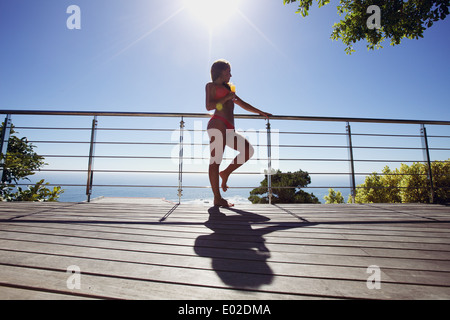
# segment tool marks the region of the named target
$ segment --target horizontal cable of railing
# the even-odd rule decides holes
[[[100,169],[96,169],[95,172],[98,173],[145,173],[152,174],[156,173],[171,174],[178,174],[178,171],[172,170],[122,170],[118,169],[110,170]],[[89,171],[86,169],[40,169],[39,172],[82,172],[84,173]],[[426,176],[426,173],[377,173],[377,175],[382,176]],[[348,173],[338,172],[308,172],[309,175],[348,175]],[[248,171],[240,172],[239,171],[232,174],[239,175],[260,175],[265,173]],[[182,174],[207,174],[207,171],[188,171],[184,170]],[[356,172],[355,175],[364,175],[364,176],[373,174],[373,172]],[[281,172],[277,174],[285,175],[290,174],[285,172]]]
[[[113,144],[122,145],[163,145],[170,146],[179,145],[175,142],[137,142],[115,141],[100,141],[94,143],[97,145],[115,145]],[[313,148],[336,149],[347,149],[349,146],[323,145],[286,145],[278,144],[277,147],[282,148]],[[409,147],[375,146],[353,146],[353,149],[367,149],[406,150],[422,150],[425,148],[415,147]],[[91,142],[85,141],[51,141],[29,140],[28,143],[36,143],[59,144],[88,144]],[[188,144],[185,144],[185,146],[207,146],[210,144],[202,143],[192,143]],[[450,148],[429,148],[429,150],[434,150],[449,151]],[[269,145],[257,145],[257,147],[266,147]]]
[[[179,132],[180,130],[175,128],[173,129],[167,129],[137,128],[97,128],[96,131],[137,131],[160,132]],[[420,135],[406,134],[390,134],[368,133],[353,133],[354,136],[386,137],[395,137],[416,138],[420,138]],[[91,128],[82,128],[46,127],[35,127],[15,126],[16,129],[35,130],[71,130],[75,131],[84,130],[91,130]],[[286,134],[309,135],[319,135],[342,136],[346,136],[346,133],[332,132],[302,132],[282,131],[278,131],[279,134]],[[428,135],[429,138],[450,138],[450,136],[436,135]],[[205,130],[188,129],[184,129],[185,132],[205,132]]]
[[[110,158],[113,159],[144,159],[165,160],[169,160],[174,158],[170,156],[138,156],[116,155],[96,155],[91,158],[106,159]],[[339,159],[325,158],[281,158],[276,161],[292,161],[315,162],[347,162],[350,160],[343,158]],[[409,160],[387,159],[353,159],[354,162],[375,162],[390,163],[388,162],[397,163],[423,163],[427,161],[418,159],[414,160]],[[45,154],[41,157],[48,158],[89,158],[89,155],[45,155]],[[184,159],[189,160],[209,160],[209,158],[199,157],[184,157]],[[268,161],[268,158],[253,158],[250,160],[257,161]],[[436,162],[450,162],[449,160],[433,160]],[[223,160],[233,160],[233,158],[224,157]]]

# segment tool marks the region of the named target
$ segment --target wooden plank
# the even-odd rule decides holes
[[[95,300],[91,298],[81,296],[73,295],[51,292],[42,291],[42,288],[32,288],[15,284],[11,286],[0,285],[0,300]]]
[[[50,270],[16,266],[1,266],[0,283],[27,288],[27,295],[18,299],[42,299],[42,295],[49,291],[58,292],[57,297],[65,296],[71,299],[141,299],[164,300],[205,300],[209,299],[220,300],[263,300],[320,299],[320,297],[259,292],[243,290],[235,290],[203,286],[185,285],[174,283],[167,283],[159,281],[144,281],[130,278],[93,275],[81,272],[80,289],[67,289],[68,273],[63,270]],[[2,291],[0,286],[0,298],[4,297]]]

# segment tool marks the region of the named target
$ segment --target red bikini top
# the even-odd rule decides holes
[[[230,90],[229,90],[223,86],[220,86],[216,85],[216,90],[214,99],[217,100],[219,100],[223,98],[230,93]]]

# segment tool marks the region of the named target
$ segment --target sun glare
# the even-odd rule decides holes
[[[205,24],[208,28],[213,29],[213,28],[223,24],[234,14],[236,13],[239,5],[239,0],[185,0],[185,6],[191,13],[195,19]]]

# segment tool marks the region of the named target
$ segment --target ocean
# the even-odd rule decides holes
[[[94,184],[90,200],[101,197],[138,197],[161,198],[178,203],[178,175],[151,175],[151,180],[149,175],[99,173],[94,174]],[[60,202],[79,202],[87,200],[86,189],[86,174],[64,174],[48,172],[38,172],[31,178],[31,184],[43,178],[52,185],[61,185],[64,190],[59,199]],[[213,196],[207,175],[183,175],[183,182],[181,203],[213,204]],[[228,183],[230,187],[226,192],[221,192],[224,198],[235,204],[247,204],[251,203],[248,198],[252,189],[259,186],[264,175],[249,176],[236,174],[231,176]],[[350,192],[348,176],[329,177],[315,176],[309,186],[315,188],[302,188],[306,192],[314,194],[321,203],[325,203],[324,196],[328,195],[328,187],[333,186],[342,186],[347,188],[335,188],[335,191],[341,191],[346,201]],[[71,186],[67,184],[76,184],[81,186]]]

